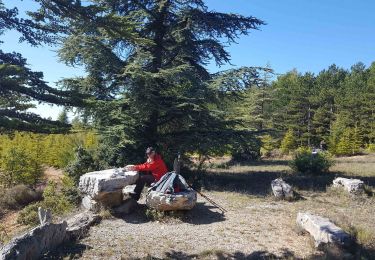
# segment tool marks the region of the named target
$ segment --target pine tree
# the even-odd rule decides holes
[[[66,80],[65,85],[95,97],[95,108],[91,111],[94,119],[94,123],[105,137],[101,142],[107,163],[120,165],[127,161],[139,160],[144,148],[151,145],[156,146],[171,157],[179,150],[186,152],[196,152],[200,154],[226,152],[228,148],[246,145],[252,136],[246,131],[235,131],[235,122],[223,120],[225,113],[220,107],[221,101],[254,84],[258,76],[257,68],[243,68],[210,74],[205,66],[213,59],[219,66],[228,63],[231,55],[226,51],[225,46],[234,42],[241,35],[246,35],[252,30],[258,29],[263,22],[253,17],[209,11],[202,0],[189,0],[183,1],[173,0],[87,1],[84,6],[78,1],[68,1],[52,0],[41,1],[42,7],[40,12],[34,16],[47,22],[46,26],[52,29],[58,28],[65,36],[62,47],[59,52],[61,59],[70,64],[81,64],[85,66],[88,77]]]

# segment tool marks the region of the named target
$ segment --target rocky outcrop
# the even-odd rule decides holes
[[[298,213],[297,218],[297,225],[302,229],[308,232],[314,238],[315,242],[315,246],[319,248],[327,244],[331,244],[345,248],[349,248],[353,243],[351,236],[335,225],[329,219],[308,213]]]
[[[1,248],[0,255],[0,260],[28,260],[39,259],[44,254],[53,250],[63,243],[81,238],[86,235],[90,227],[100,221],[100,216],[92,214],[88,212],[80,213],[70,218],[66,221],[56,224],[50,223],[50,214],[49,212],[40,208],[39,213],[42,217],[41,225],[33,229],[25,234],[15,238]]]
[[[354,179],[342,178],[340,177],[333,180],[333,187],[338,188],[343,188],[348,192],[351,194],[359,194],[364,192],[364,182],[358,179]]]
[[[282,178],[280,178],[273,180],[271,183],[272,190],[275,197],[279,199],[287,199],[289,200],[294,198],[294,193],[292,188],[291,185],[287,184]]]
[[[37,227],[33,229],[29,232],[21,236],[15,238],[2,248],[0,252],[0,260],[23,260],[38,259],[45,253],[54,249],[58,246],[63,243],[66,237],[67,222],[63,222],[58,224],[47,223],[43,225]]]
[[[91,226],[98,223],[101,219],[98,215],[90,213],[91,212],[84,212],[76,215],[67,220],[66,239],[67,241],[76,240],[81,238],[85,236],[88,232]]]
[[[147,195],[146,200],[146,204],[148,207],[156,209],[162,211],[188,210],[190,210],[195,206],[197,199],[197,195],[195,191],[191,190],[190,191],[182,192],[171,194],[166,194],[155,191],[150,191]]]
[[[40,225],[44,225],[50,223],[51,223],[52,219],[52,215],[50,210],[48,209],[46,209],[46,210],[40,207],[38,209],[38,215],[40,223]]]

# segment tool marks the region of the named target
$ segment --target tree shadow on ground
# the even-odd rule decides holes
[[[178,251],[173,250],[165,253],[165,257],[161,258],[155,257],[151,255],[144,258],[136,258],[145,260],[152,259],[154,260],[167,259],[185,260],[190,259],[215,259],[219,260],[236,259],[256,260],[261,259],[265,260],[298,259],[318,260],[335,259],[374,259],[375,254],[375,250],[368,250],[360,249],[355,252],[351,254],[347,252],[340,250],[329,248],[325,249],[321,251],[317,251],[309,256],[302,258],[296,256],[294,252],[293,252],[288,249],[284,248],[281,252],[277,254],[269,252],[265,250],[261,250],[255,251],[249,254],[238,251],[231,253],[220,250],[207,250],[198,254],[191,254],[186,252]]]
[[[232,173],[227,170],[216,169],[213,171],[207,171],[201,175],[202,183],[203,187],[208,190],[219,191],[237,192],[248,195],[252,195],[262,197],[266,196],[272,193],[271,188],[271,181],[277,178],[282,177],[295,188],[299,190],[318,192],[325,192],[329,186],[331,186],[333,181],[336,177],[353,178],[361,179],[367,185],[375,187],[375,176],[350,176],[341,172],[331,172],[324,174],[315,175],[299,174],[290,174],[282,170],[278,171],[262,171],[250,170],[238,173]],[[268,161],[258,162],[255,164],[265,166],[274,165],[281,162],[285,165],[289,162],[285,161]]]
[[[56,250],[49,252],[40,258],[42,260],[63,260],[70,259],[68,260],[74,259],[78,259],[83,256],[84,251],[92,249],[92,247],[84,244],[79,243],[75,243],[72,241],[73,242],[66,243],[56,249]]]
[[[198,202],[192,210],[186,212],[181,220],[188,223],[198,225],[202,225],[209,224],[217,222],[220,222],[226,220],[225,215],[220,212],[217,212],[217,207],[210,206],[205,203]],[[214,208],[216,211],[213,211]]]
[[[174,218],[184,222],[196,225],[201,225],[224,221],[225,220],[225,216],[217,210],[215,212],[215,207],[208,205],[204,203],[198,202],[192,210],[186,211],[181,211],[165,212],[161,218],[156,220],[166,221],[170,218]],[[129,214],[118,216],[120,215],[114,216],[121,219],[127,223],[135,224],[139,224],[146,223],[153,220],[149,217],[148,217],[146,212],[149,208],[144,204],[139,204],[137,209],[133,212]]]

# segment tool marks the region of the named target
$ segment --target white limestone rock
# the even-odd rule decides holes
[[[292,189],[291,185],[287,184],[282,178],[280,178],[273,180],[271,183],[272,190],[275,197],[281,199],[293,199],[294,195],[293,189]]]
[[[195,191],[191,190],[190,191],[182,192],[171,194],[166,194],[155,191],[151,191],[147,194],[146,199],[146,204],[148,207],[163,211],[187,210],[191,210],[195,206],[197,199],[197,195]]]
[[[40,207],[38,209],[38,215],[40,223],[40,225],[44,225],[50,223],[51,223],[52,219],[52,215],[50,209],[46,209],[46,210]]]
[[[364,182],[358,179],[354,179],[342,178],[340,177],[333,180],[333,187],[339,188],[343,188],[348,192],[351,194],[358,194],[364,192]]]
[[[83,194],[88,195],[95,200],[99,200],[103,193],[112,192],[119,190],[128,185],[135,184],[139,176],[137,171],[130,171],[126,172],[121,168],[117,168],[115,169],[110,169],[106,170],[87,173],[80,177],[79,185],[79,189]]]
[[[353,243],[351,236],[335,225],[329,219],[308,213],[298,213],[297,218],[297,225],[304,230],[310,233],[310,235],[314,238],[315,242],[315,246],[319,248],[324,245],[331,244],[337,245],[337,246],[349,248]]]
[[[76,215],[72,217],[67,220],[66,239],[68,241],[79,239],[85,236],[90,228],[92,226],[98,223],[101,219],[98,215],[88,212],[84,212]]]
[[[64,222],[57,224],[48,223],[44,225],[35,228],[25,234],[15,238],[1,248],[0,255],[0,260],[23,260],[38,259],[45,253],[50,251],[54,249],[58,246],[63,243],[66,237],[66,232],[67,224],[64,220]]]
[[[96,201],[91,198],[92,197],[85,195],[82,200],[82,205],[83,209],[94,212],[99,212],[100,210],[100,204]]]
[[[124,201],[130,199],[131,197],[130,193],[131,194],[135,192],[135,189],[136,185],[129,185],[127,186],[122,189],[123,199]]]

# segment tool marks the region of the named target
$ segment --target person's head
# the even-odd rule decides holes
[[[156,154],[156,152],[154,148],[152,147],[148,147],[146,150],[146,154],[148,158],[153,160]]]

